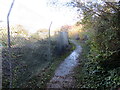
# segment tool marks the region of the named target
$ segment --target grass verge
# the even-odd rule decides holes
[[[37,74],[31,77],[27,82],[28,83],[23,84],[25,85],[21,87],[28,88],[46,88],[46,85],[54,75],[54,73],[57,68],[62,61],[68,56],[69,56],[69,55],[75,48],[76,47],[72,44],[70,45],[72,46],[69,51],[66,52],[66,53],[59,57],[55,57],[52,62],[51,62]]]
[[[89,52],[89,44],[88,46],[85,42],[81,41],[77,41],[80,46],[81,44],[82,50],[82,52],[79,58],[79,64],[76,68],[75,66],[74,72],[75,70],[75,75],[74,75],[76,82],[75,81],[75,86],[76,88],[80,88],[84,86],[81,85],[83,85],[83,81],[82,83],[83,79],[84,75],[85,77],[85,64],[87,61],[87,55]]]

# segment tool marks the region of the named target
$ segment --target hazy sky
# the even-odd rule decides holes
[[[64,6],[61,5],[64,4],[67,2],[72,1],[70,0],[52,0],[54,1],[58,1],[57,6],[50,7],[47,3],[51,0],[15,0],[15,1],[10,17],[10,24],[20,24],[27,28],[28,29],[32,32],[34,32],[34,31],[39,29],[40,28],[48,28],[50,24],[51,20],[53,22],[52,27],[52,29],[54,29],[63,25],[67,24],[71,24],[75,23],[77,19],[76,20],[77,15],[76,8],[75,8]],[[6,23],[6,19],[8,11],[10,7],[12,0],[0,0],[0,20],[4,21],[4,23]]]

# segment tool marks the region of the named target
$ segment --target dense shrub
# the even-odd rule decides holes
[[[81,23],[84,27],[83,28],[84,32],[85,30],[87,31],[86,34],[90,35],[90,40],[88,40],[87,44],[88,44],[90,48],[89,53],[84,56],[86,56],[88,60],[84,62],[84,74],[81,87],[88,88],[95,88],[108,89],[112,89],[118,87],[120,84],[120,28],[119,17],[120,11],[118,7],[118,4],[114,3],[105,3],[101,8],[99,4],[96,8],[93,4],[93,9],[92,6],[86,6],[87,10],[84,11],[84,17]],[[94,9],[97,10],[98,10],[95,14]],[[96,13],[100,15],[95,15]],[[93,34],[88,34],[91,33]],[[112,11],[109,11],[110,10]]]

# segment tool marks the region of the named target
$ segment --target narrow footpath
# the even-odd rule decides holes
[[[74,73],[73,69],[77,66],[79,61],[78,58],[80,55],[82,51],[82,50],[81,46],[77,44],[78,43],[73,40],[70,41],[76,46],[76,49],[64,60],[56,70],[54,76],[47,85],[47,88],[74,88],[74,83],[75,81],[73,77],[72,76],[73,72]]]

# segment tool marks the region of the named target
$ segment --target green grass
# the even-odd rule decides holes
[[[74,76],[76,80],[75,85],[76,88],[80,88],[83,87],[83,83],[82,80],[83,82],[83,77],[85,77],[85,66],[84,66],[87,61],[87,55],[89,52],[89,45],[88,45],[85,43],[81,41],[77,41],[80,46],[81,44],[82,50],[82,52],[79,58],[79,64],[76,68],[75,66],[74,72],[75,70],[75,75]]]
[[[119,68],[109,71],[106,72],[102,69],[98,68],[98,72],[97,69],[94,69],[95,67],[96,62],[92,62],[91,64],[90,59],[91,58],[87,57],[89,53],[90,47],[89,49],[89,45],[88,41],[87,43],[80,42],[79,40],[79,43],[82,47],[82,52],[80,57],[79,58],[79,62],[80,64],[74,69],[75,73],[74,78],[75,76],[76,81],[75,86],[77,88],[94,88],[102,90],[118,90],[114,88],[118,88],[120,84],[119,85],[120,80],[118,72],[119,70]],[[102,73],[100,71],[101,69]],[[96,71],[96,73],[93,72]]]
[[[32,43],[36,46],[38,46],[39,47],[32,48],[28,46],[25,46],[13,48],[11,50],[12,52],[10,56],[12,57],[10,59],[13,61],[12,66],[14,66],[12,70],[13,71],[13,75],[12,86],[14,88],[21,88],[26,87],[30,88],[30,87],[34,88],[41,87],[39,88],[46,87],[46,83],[53,77],[54,73],[54,72],[59,65],[71,52],[72,51],[76,48],[75,47],[73,44],[69,44],[71,45],[71,48],[67,48],[64,53],[60,56],[57,56],[55,52],[55,42],[52,42],[51,48],[52,52],[53,55],[51,60],[46,60],[47,58],[47,51],[48,50],[47,48],[46,41],[42,41],[44,42],[40,42]],[[9,86],[9,77],[4,73],[7,73],[5,72],[10,73],[5,70],[8,68],[9,70],[9,66],[5,67],[5,65],[4,64],[3,73],[3,86],[4,88],[8,88]],[[5,63],[7,62],[8,54],[8,50],[5,48],[2,52],[2,54],[4,62]]]
[[[21,87],[35,88],[46,88],[46,86],[47,84],[54,75],[55,70],[56,70],[62,61],[64,61],[64,60],[68,55],[69,57],[69,55],[75,48],[76,47],[72,44],[70,45],[72,45],[71,49],[64,54],[64,55],[57,57],[54,58],[52,62],[51,62],[47,65],[45,66],[47,67],[45,67],[37,74],[31,77],[27,82],[28,83],[26,83]]]

